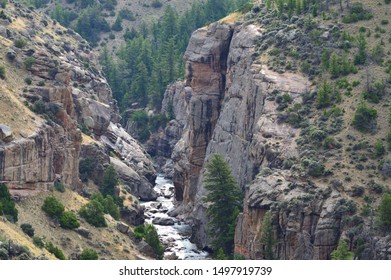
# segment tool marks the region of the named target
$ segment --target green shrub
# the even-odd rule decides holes
[[[119,181],[117,172],[116,171],[112,165],[108,165],[110,166],[107,166],[104,172],[103,178],[103,182],[101,188],[101,192],[104,196],[109,195],[114,195],[115,188],[118,184]]]
[[[145,234],[145,226],[143,225],[139,225],[134,228],[133,232],[136,237],[137,238],[141,239],[144,238]]]
[[[17,38],[16,40],[15,38],[14,45],[15,47],[19,48],[23,48],[27,45],[27,41],[22,38]]]
[[[382,198],[381,202],[377,210],[378,216],[378,221],[377,221],[380,228],[385,231],[390,232],[391,230],[391,194],[385,193]]]
[[[153,0],[153,2],[151,4],[152,7],[155,8],[161,8],[163,4],[158,0]]]
[[[369,108],[364,104],[366,103],[361,103],[356,110],[353,120],[352,125],[358,130],[363,133],[373,131],[376,127],[377,112],[376,109],[370,108]]]
[[[338,247],[338,248],[331,253],[331,258],[334,260],[349,260],[353,259],[353,253],[349,251],[348,246],[348,244],[344,241],[343,240],[339,242]]]
[[[18,220],[18,211],[15,206],[15,202],[12,199],[8,189],[6,185],[2,183],[1,185],[0,183],[0,209],[1,209],[0,213],[1,213],[6,216],[7,220],[11,221],[12,222],[17,222]]]
[[[145,234],[144,238],[146,242],[147,243],[153,248],[158,259],[163,259],[164,249],[159,238],[156,228],[151,224],[147,224],[149,225],[145,226]]]
[[[99,192],[95,193],[91,196],[91,201],[96,201],[98,202],[102,205],[104,213],[109,214],[116,220],[119,220],[120,216],[120,213],[119,208],[113,197],[110,195],[108,195],[104,198],[102,194]]]
[[[325,171],[325,167],[323,164],[316,161],[313,161],[308,164],[307,173],[309,175],[315,177],[319,177],[323,175]]]
[[[342,21],[344,22],[342,23],[354,23],[363,20],[368,20],[373,18],[373,15],[368,11],[364,9],[362,4],[360,3],[355,3],[353,4],[352,4],[348,15],[344,16],[343,17]]]
[[[44,114],[46,111],[46,107],[45,103],[41,100],[38,100],[34,102],[30,108],[32,111],[38,114]]]
[[[83,249],[82,254],[81,254],[79,259],[82,260],[98,260],[98,254],[95,250],[86,248],[87,249]]]
[[[55,257],[61,260],[65,260],[66,259],[64,254],[63,254],[62,250],[55,246],[50,242],[46,243],[46,249],[51,253],[55,255]]]
[[[1,79],[5,79],[6,77],[6,71],[4,65],[0,65],[0,77]]]
[[[120,212],[118,206],[115,202],[112,196],[109,195],[108,194],[104,200],[104,204],[105,212],[111,215],[115,220],[119,220],[120,218]]]
[[[65,191],[65,187],[63,183],[58,181],[57,180],[54,184],[54,189],[62,193],[66,192]]]
[[[111,28],[113,31],[117,31],[118,32],[123,30],[122,23],[122,18],[119,16],[118,16],[113,24]]]
[[[389,24],[389,20],[387,19],[382,19],[381,22],[382,25],[386,25]]]
[[[376,158],[380,157],[384,155],[386,150],[385,151],[385,147],[382,140],[378,139],[375,144],[374,149],[375,149],[374,154]]]
[[[60,218],[61,216],[64,212],[65,208],[63,204],[53,196],[50,196],[46,198],[42,207],[42,210],[51,217],[55,217]]]
[[[44,248],[45,246],[45,241],[44,243],[43,238],[35,236],[33,238],[33,242],[36,246],[40,248]]]
[[[84,218],[87,222],[96,227],[105,227],[108,225],[107,224],[104,217],[104,208],[101,203],[100,203],[96,200],[92,200],[81,208],[79,211],[80,216]]]
[[[24,80],[27,85],[31,85],[32,83],[32,79],[30,77],[26,77]]]
[[[69,211],[65,211],[60,217],[59,220],[61,227],[67,229],[74,229],[79,227],[80,225],[80,224],[77,218],[73,213]]]
[[[122,9],[119,11],[119,15],[122,19],[130,21],[135,21],[136,19],[133,13],[133,12],[128,9],[124,8],[126,9]]]
[[[365,99],[373,103],[379,103],[382,98],[386,93],[386,84],[383,80],[382,82],[377,82],[372,86],[370,87],[369,91],[364,93],[363,95],[364,99]]]
[[[79,170],[80,178],[82,181],[83,182],[87,182],[89,177],[93,174],[92,173],[96,167],[97,165],[97,161],[95,161],[89,158],[80,158],[79,166]]]
[[[20,226],[23,232],[29,236],[32,237],[34,236],[34,229],[31,224],[23,223],[25,224],[21,224]]]
[[[31,69],[31,68],[36,61],[35,58],[31,57],[29,57],[25,59],[23,63],[26,69]]]

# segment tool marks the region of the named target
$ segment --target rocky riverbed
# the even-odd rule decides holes
[[[156,180],[156,184],[154,189],[159,195],[156,201],[142,203],[145,209],[146,222],[154,224],[163,243],[166,249],[164,255],[164,259],[183,259],[187,260],[194,259],[208,259],[208,253],[198,249],[196,245],[190,242],[191,226],[175,218],[169,216],[170,211],[174,210],[174,187],[171,180],[164,178],[164,176],[160,174]]]

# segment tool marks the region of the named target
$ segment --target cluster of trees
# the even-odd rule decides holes
[[[290,18],[294,14],[301,15],[299,14],[311,12],[314,17],[316,17],[320,11],[328,10],[330,5],[331,0],[265,0],[267,7],[277,9],[279,17],[285,12]],[[339,4],[341,12],[344,8],[343,1],[339,0]],[[346,6],[350,8],[350,1],[348,0],[346,2]]]
[[[132,106],[142,108],[148,105],[152,108],[159,110],[165,89],[168,84],[184,76],[184,68],[183,55],[192,32],[198,28],[223,17],[231,11],[243,5],[247,0],[209,0],[204,3],[193,4],[190,10],[180,16],[171,6],[167,7],[161,19],[149,25],[142,24],[139,31],[126,29],[124,37],[126,41],[119,49],[116,57],[111,56],[107,48],[104,48],[100,59],[102,66],[113,92],[114,97],[118,100],[122,111]]]

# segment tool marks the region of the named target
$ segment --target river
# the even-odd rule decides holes
[[[153,223],[165,248],[164,258],[167,259],[171,258],[175,255],[178,259],[185,260],[208,259],[209,257],[207,252],[198,249],[194,243],[190,242],[191,230],[191,226],[170,216],[167,213],[174,208],[174,187],[172,181],[166,178],[160,173],[156,179],[155,191],[159,194],[159,196],[156,201],[147,202],[141,203],[145,208],[146,223]]]

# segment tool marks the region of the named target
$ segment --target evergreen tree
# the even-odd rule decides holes
[[[0,183],[0,215],[4,214],[9,221],[13,222],[17,222],[18,220],[18,211],[15,206],[15,202],[12,200],[11,195],[7,187],[4,183]]]
[[[357,40],[358,44],[358,53],[355,55],[354,60],[354,64],[358,65],[362,65],[365,64],[367,57],[366,49],[367,43],[365,38],[363,34],[361,33],[360,33]]]
[[[331,253],[331,256],[332,260],[351,260],[353,257],[353,253],[349,251],[348,246],[348,244],[344,241],[343,240],[339,242],[338,247],[338,248]]]
[[[329,68],[329,72],[331,76],[331,78],[336,78],[338,77],[340,73],[339,56],[337,54],[333,53],[332,54],[330,60]]]
[[[264,258],[269,260],[273,260],[274,259],[273,246],[274,246],[276,242],[274,238],[274,236],[272,224],[272,218],[271,211],[267,211],[265,215],[262,224],[261,243],[263,244],[264,248]]]
[[[109,195],[113,195],[114,193],[115,187],[119,184],[118,175],[116,171],[112,165],[110,165],[105,169],[103,177],[103,182],[101,187],[101,191],[104,196]]]
[[[122,25],[122,18],[119,16],[118,15],[114,23],[113,24],[111,29],[114,31],[117,31],[118,32],[123,30]]]
[[[391,195],[387,193],[383,195],[381,202],[378,208],[378,222],[381,229],[385,231],[390,232],[391,230]]]
[[[330,85],[328,84],[326,80],[324,80],[320,88],[318,89],[316,102],[317,104],[317,108],[323,108],[327,107],[331,105],[331,97],[332,89]]]
[[[145,242],[149,244],[154,250],[158,258],[158,259],[162,259],[164,254],[164,249],[159,238],[156,228],[153,225],[149,224],[145,227],[144,231],[145,231],[144,239],[145,237]]]
[[[214,237],[212,244],[213,249],[217,251],[221,249],[228,255],[232,255],[233,251],[234,233],[235,224],[237,216],[241,207],[241,191],[231,173],[231,171],[227,163],[220,154],[216,154],[211,157],[209,162],[206,166],[207,170],[204,181],[205,187],[208,193],[204,201],[209,203],[207,211],[207,216],[209,220],[209,234]]]

